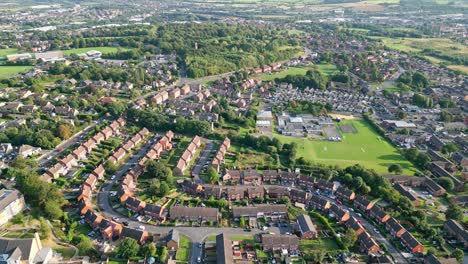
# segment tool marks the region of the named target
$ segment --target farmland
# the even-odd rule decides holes
[[[379,173],[386,173],[389,165],[394,164],[399,164],[403,169],[403,173],[408,174],[413,174],[415,170],[411,163],[405,160],[403,156],[388,142],[379,136],[365,121],[359,120],[347,120],[340,123],[351,125],[358,131],[354,134],[350,133],[342,133],[343,138],[342,142],[335,142],[288,137],[279,135],[274,135],[284,143],[296,142],[298,145],[298,155],[312,161],[329,165],[348,166],[353,165],[358,163],[375,170]]]

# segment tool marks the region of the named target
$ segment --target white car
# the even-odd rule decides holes
[[[140,230],[144,231],[145,230],[145,226],[140,225],[138,228]]]
[[[112,175],[114,176],[111,176],[111,180],[114,180],[116,177],[116,175]]]

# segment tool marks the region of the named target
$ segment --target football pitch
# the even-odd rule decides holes
[[[399,164],[403,169],[403,173],[411,175],[416,171],[413,165],[400,154],[397,149],[379,135],[364,120],[346,120],[340,122],[340,126],[347,125],[354,127],[357,133],[343,133],[340,129],[338,125],[337,126],[343,138],[341,142],[334,142],[323,140],[316,140],[301,138],[288,137],[276,134],[274,135],[284,143],[296,142],[298,146],[297,156],[317,163],[321,163],[329,165],[336,165],[343,167],[359,164],[374,170],[379,173],[387,173],[388,166],[392,164]]]

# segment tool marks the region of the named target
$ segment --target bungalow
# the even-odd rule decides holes
[[[371,217],[375,220],[381,223],[384,223],[389,220],[390,216],[389,214],[388,214],[382,209],[378,206],[376,205],[372,207],[369,212],[370,217]]]
[[[408,231],[406,231],[406,230],[395,218],[391,217],[386,221],[385,226],[386,228],[390,233],[393,237],[401,237],[402,234]]]
[[[180,236],[179,235],[179,231],[175,229],[171,229],[168,234],[166,238],[166,246],[168,250],[173,251],[177,251],[179,247]]]
[[[424,250],[424,246],[417,240],[414,237],[410,232],[405,232],[400,236],[403,245],[412,253],[422,253]]]
[[[354,205],[358,207],[363,211],[367,211],[371,209],[374,205],[374,202],[370,201],[364,197],[360,195],[357,195],[355,196]]]
[[[334,215],[337,221],[338,220],[340,222],[345,222],[349,220],[350,216],[349,212],[345,211],[344,209],[340,207],[335,204],[332,204],[329,209],[329,213]]]
[[[297,250],[299,247],[299,240],[297,236],[291,235],[284,235],[268,234],[264,234],[262,235],[261,236],[261,241],[263,250],[268,251],[273,251],[285,249],[288,250]]]
[[[146,231],[144,231],[127,227],[123,227],[122,229],[121,236],[131,238],[135,240],[141,245],[143,245],[150,237],[149,233]]]
[[[337,187],[336,193],[335,191],[336,196],[342,199],[350,201],[354,200],[355,196],[355,193],[347,188],[342,186],[341,185],[338,189]]]
[[[259,198],[263,198],[265,194],[265,191],[263,187],[250,187],[248,188],[247,189],[247,198],[252,199]]]
[[[317,232],[316,227],[313,223],[309,215],[303,214],[298,216],[296,221],[300,235],[302,239],[315,239],[319,236]]]
[[[402,195],[406,197],[411,201],[414,206],[418,206],[420,205],[420,201],[415,194],[411,192],[405,187],[401,184],[398,183],[393,185],[393,187]]]
[[[310,203],[310,207],[311,207],[316,210],[324,211],[329,209],[331,207],[331,203],[326,199],[318,195],[314,194],[311,195]]]
[[[428,192],[432,195],[436,197],[444,195],[446,192],[446,191],[443,187],[438,184],[433,180],[427,176],[425,176],[424,186],[425,186]]]
[[[209,221],[218,222],[219,218],[219,213],[217,208],[196,207],[176,206],[171,206],[169,210],[169,218],[172,220],[191,221],[207,222]]]
[[[355,231],[355,234],[358,236],[366,231],[362,225],[356,218],[352,217],[350,217],[350,219],[345,223],[346,227],[347,227]]]
[[[444,227],[445,231],[447,232],[450,237],[453,237],[457,239],[460,243],[464,245],[465,248],[468,248],[468,231],[464,228],[462,224],[454,220],[450,219],[448,219],[445,224]]]
[[[364,232],[358,236],[358,240],[360,245],[360,251],[367,254],[376,253],[380,250],[380,249],[378,245],[374,239],[366,232]]]
[[[146,202],[142,201],[137,198],[133,197],[131,197],[127,199],[125,203],[127,208],[132,211],[138,213],[144,210],[145,206],[146,206]]]

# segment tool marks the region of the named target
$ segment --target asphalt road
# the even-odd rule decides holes
[[[204,182],[200,177],[200,173],[203,168],[204,164],[208,161],[210,155],[214,149],[215,145],[213,141],[204,139],[202,139],[205,143],[205,147],[201,152],[199,159],[195,166],[193,166],[192,171],[192,175],[194,178],[194,182],[197,183],[204,183]]]

